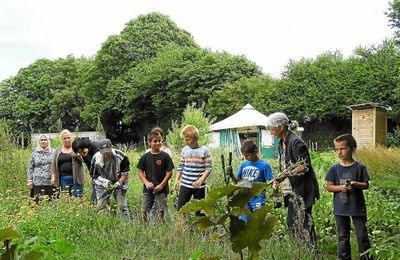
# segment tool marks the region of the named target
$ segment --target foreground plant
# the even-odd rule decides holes
[[[222,231],[211,234],[211,239],[218,239],[224,237],[229,237],[232,249],[235,253],[239,253],[243,259],[243,249],[248,248],[248,259],[258,259],[261,248],[260,241],[270,237],[274,227],[278,223],[278,218],[273,216],[267,216],[273,206],[269,204],[253,212],[249,212],[247,208],[247,204],[250,198],[261,193],[265,188],[265,183],[246,183],[244,188],[240,181],[237,185],[229,184],[227,186],[214,189],[209,192],[206,198],[199,200],[192,200],[179,210],[178,213],[183,214],[199,211],[203,211],[206,215],[196,220],[193,224],[197,225],[200,231],[203,232],[211,227],[222,227]],[[248,215],[250,219],[246,222],[238,218],[242,215]],[[226,208],[221,206],[227,196],[228,202]]]

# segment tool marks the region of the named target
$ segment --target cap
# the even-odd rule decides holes
[[[100,153],[102,153],[111,152],[112,150],[112,144],[110,140],[108,139],[103,139],[99,141],[99,149]]]

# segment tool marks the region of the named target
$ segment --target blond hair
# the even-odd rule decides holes
[[[61,131],[60,136],[61,141],[63,141],[63,137],[67,135],[69,135],[71,138],[72,140],[72,134],[69,130],[65,129]]]
[[[191,125],[187,125],[181,130],[180,135],[182,138],[189,137],[198,140],[199,138],[199,131],[195,126]]]

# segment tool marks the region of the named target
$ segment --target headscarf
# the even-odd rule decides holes
[[[34,150],[37,151],[44,151],[48,152],[52,150],[51,149],[50,138],[45,134],[40,134],[39,137],[36,149]],[[40,145],[40,140],[43,136],[44,137],[47,139],[48,143],[48,145],[46,149],[43,149]]]

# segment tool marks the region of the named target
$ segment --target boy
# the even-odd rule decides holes
[[[186,125],[181,131],[180,135],[185,141],[187,145],[182,150],[178,169],[174,184],[174,189],[178,190],[180,184],[180,190],[178,200],[177,210],[184,206],[191,198],[192,196],[196,199],[201,199],[205,198],[206,180],[212,169],[212,161],[209,149],[205,146],[199,145],[198,141],[199,139],[199,131],[194,125]],[[201,216],[200,211],[195,214]]]
[[[264,182],[264,183],[273,178],[272,174],[272,170],[269,164],[263,160],[260,159],[259,154],[259,149],[257,145],[254,141],[250,140],[245,140],[241,147],[241,152],[245,160],[239,167],[236,175],[236,179],[241,180],[247,180],[250,182]],[[251,213],[262,207],[266,204],[265,189],[261,194],[251,197],[247,205],[247,207]],[[249,215],[244,215],[239,217],[246,222],[248,221]]]
[[[156,216],[161,220],[164,220],[164,213],[167,207],[167,195],[169,191],[168,182],[172,175],[172,171],[174,167],[171,157],[165,152],[161,150],[162,138],[158,132],[150,132],[148,135],[148,140],[151,150],[143,155],[140,159],[137,166],[139,170],[138,175],[139,179],[143,182],[143,197],[141,209],[142,218],[144,222],[147,222],[147,216],[155,203]]]
[[[371,247],[368,236],[366,222],[367,222],[366,211],[366,205],[363,193],[363,189],[369,188],[369,177],[366,167],[353,159],[353,154],[356,150],[357,145],[353,136],[349,134],[345,134],[337,137],[334,141],[335,150],[340,162],[331,167],[325,178],[327,191],[334,193],[334,213],[336,222],[338,241],[338,259],[351,259],[350,236],[350,217],[352,218],[355,229],[360,255],[360,259],[373,259],[365,252]]]

